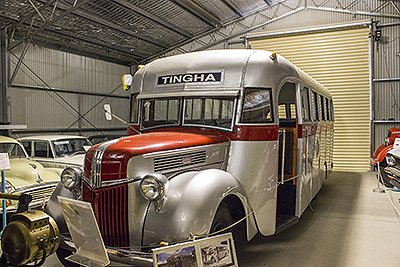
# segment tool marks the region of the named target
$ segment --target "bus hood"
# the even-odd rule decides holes
[[[152,132],[150,133],[140,134],[109,141],[92,147],[86,154],[84,169],[85,177],[90,178],[94,154],[96,158],[96,162],[101,163],[102,180],[105,181],[110,180],[125,179],[127,176],[127,164],[130,158],[137,156],[155,152],[159,152],[184,148],[223,143],[230,141],[225,135],[200,134],[176,132]]]

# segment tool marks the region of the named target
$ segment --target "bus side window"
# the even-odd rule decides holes
[[[273,122],[273,118],[272,113],[271,89],[246,88],[245,90],[244,97],[242,114],[241,118],[241,122],[249,122],[258,123]]]
[[[326,121],[326,113],[324,101],[324,97],[322,95],[318,96],[320,97],[319,106],[321,113],[320,112],[321,116],[321,120]]]
[[[319,107],[319,100],[317,92],[311,91],[312,98],[313,114],[313,120],[316,121],[320,121],[321,119],[321,113]]]
[[[137,97],[139,93],[134,93],[136,94],[131,94],[130,99],[131,112],[130,117],[130,122],[133,123],[137,124],[138,122],[138,101]]]
[[[311,120],[310,115],[310,110],[309,99],[308,88],[305,88],[305,87],[301,89],[301,100],[302,114],[303,122],[308,122]]]
[[[329,99],[325,99],[326,101],[325,100],[326,105],[325,105],[327,113],[326,112],[327,116],[327,120],[330,121],[331,119],[330,108],[330,104]]]

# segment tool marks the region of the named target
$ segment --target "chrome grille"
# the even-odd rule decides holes
[[[102,158],[107,147],[119,141],[119,139],[115,139],[104,143],[98,146],[92,157],[92,161],[90,179],[90,186],[93,188],[99,188],[101,185],[101,168]]]
[[[99,189],[94,191],[85,183],[83,183],[83,200],[86,201],[91,202],[105,245],[107,246],[125,248],[129,248],[129,233],[128,214],[129,216],[128,207],[128,185],[126,184]]]
[[[205,151],[201,151],[190,153],[179,155],[159,157],[153,159],[154,169],[155,172],[164,172],[168,170],[171,170],[179,168],[192,166],[197,164],[201,164],[206,162],[206,151],[204,150]]]
[[[11,193],[22,194],[27,194],[31,195],[32,199],[30,206],[35,206],[39,205],[43,203],[43,201],[47,202],[51,196],[56,187],[58,183],[59,182],[56,182],[52,183],[48,183],[24,188],[17,190]]]

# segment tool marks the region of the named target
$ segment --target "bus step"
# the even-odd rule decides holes
[[[276,233],[282,232],[283,231],[297,223],[299,221],[299,217],[287,214],[277,214],[276,229]]]

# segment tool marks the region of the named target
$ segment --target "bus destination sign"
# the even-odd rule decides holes
[[[174,84],[193,83],[213,83],[218,82],[218,83],[222,82],[222,72],[207,72],[205,73],[196,73],[178,74],[162,76],[159,76],[157,81],[157,85],[170,85]]]

